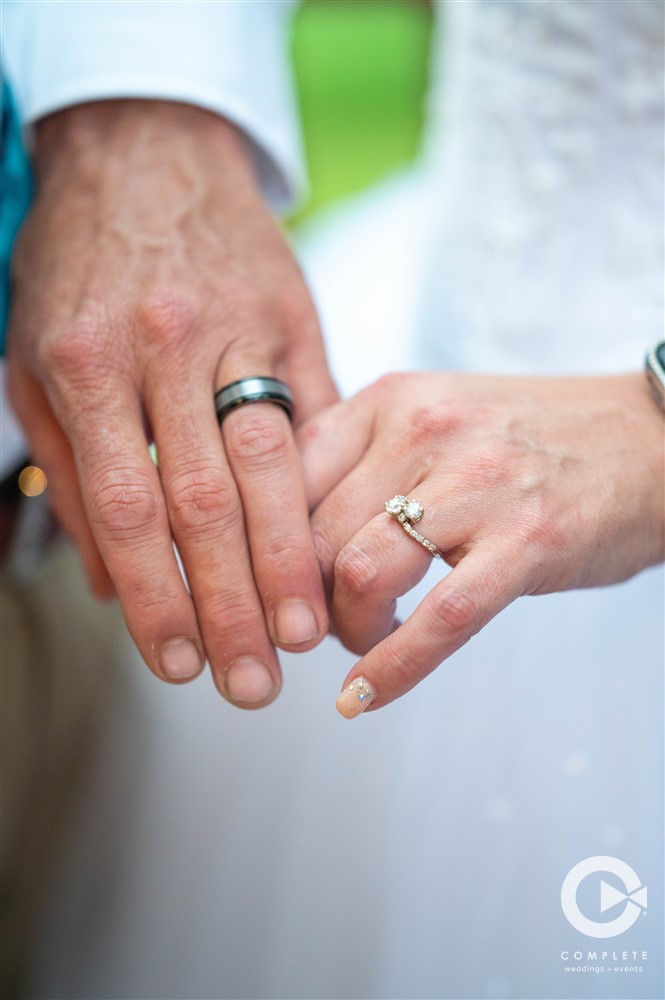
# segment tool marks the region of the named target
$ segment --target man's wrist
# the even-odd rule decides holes
[[[60,161],[90,163],[110,159],[118,148],[131,148],[136,141],[157,143],[162,139],[172,145],[176,137],[183,141],[189,137],[223,161],[226,170],[234,163],[245,173],[253,172],[243,133],[228,120],[217,114],[196,106],[172,101],[133,99],[114,99],[74,105],[47,116],[35,124],[35,161],[38,175],[42,176]]]

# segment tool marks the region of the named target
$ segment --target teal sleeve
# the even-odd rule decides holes
[[[0,187],[0,341],[1,353],[4,353],[5,334],[10,302],[10,260],[15,239],[30,203],[32,192],[32,179],[29,161],[22,142],[20,125],[14,101],[8,83],[2,78],[1,108]]]

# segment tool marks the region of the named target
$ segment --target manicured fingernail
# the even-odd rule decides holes
[[[275,684],[273,679],[265,664],[255,658],[245,657],[233,662],[226,671],[225,680],[226,691],[231,700],[238,703],[250,704],[265,701],[274,690]]]
[[[376,697],[377,693],[373,686],[361,676],[356,678],[345,688],[337,699],[336,706],[341,715],[348,719],[353,718],[365,711]]]
[[[317,637],[318,633],[318,626],[312,607],[302,600],[289,600],[280,604],[275,611],[275,626],[276,638],[279,643],[287,645],[301,644]]]
[[[183,637],[167,642],[161,649],[161,666],[164,674],[169,678],[175,680],[183,680],[194,677],[200,673],[203,665],[199,651],[191,639]]]

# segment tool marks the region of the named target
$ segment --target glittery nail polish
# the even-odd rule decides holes
[[[353,718],[365,711],[376,697],[377,692],[367,679],[359,675],[341,693],[336,702],[336,706],[341,715],[348,719]]]

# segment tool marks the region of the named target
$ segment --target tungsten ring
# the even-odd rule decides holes
[[[273,403],[281,407],[286,413],[289,419],[293,418],[294,406],[292,394],[288,386],[283,382],[275,378],[255,376],[241,379],[230,384],[217,391],[214,396],[215,408],[219,424],[232,409],[248,403],[263,402]]]

